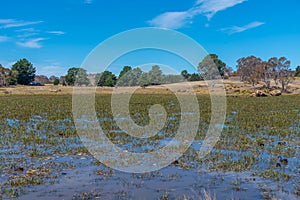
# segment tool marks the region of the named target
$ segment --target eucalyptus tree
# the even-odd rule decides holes
[[[248,82],[254,87],[259,81],[261,77],[261,65],[262,61],[261,59],[254,56],[250,56],[245,58],[240,58],[237,62],[237,71],[238,73],[241,77],[241,81]]]
[[[269,61],[273,75],[273,78],[277,87],[278,87],[279,84],[281,84],[282,91],[286,91],[287,87],[294,79],[294,74],[290,67],[291,63],[287,58],[283,57],[277,58],[278,57],[274,57],[269,60]]]

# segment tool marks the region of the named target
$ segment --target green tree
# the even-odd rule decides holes
[[[132,70],[132,67],[128,66],[124,66],[120,73],[118,78],[120,79],[121,78]]]
[[[143,72],[139,78],[138,81],[138,85],[142,87],[146,87],[150,85],[149,74],[144,72]]]
[[[65,80],[63,80],[62,83],[63,86],[67,86],[67,84]]]
[[[52,83],[57,79],[59,80],[59,77],[57,77],[53,75],[49,77],[49,82]]]
[[[148,79],[150,84],[153,85],[157,85],[162,84],[163,75],[161,70],[159,66],[157,65],[153,66],[152,65],[152,69],[148,72]]]
[[[142,71],[140,68],[135,68],[131,70],[126,73],[120,77],[119,78],[117,84],[119,86],[138,86],[138,81],[143,72]]]
[[[182,77],[186,80],[189,80],[187,79],[191,76],[190,75],[187,70],[183,70],[181,73]]]
[[[218,55],[214,54],[209,54],[200,62],[198,66],[198,70],[203,77],[205,77],[205,79],[214,79],[220,76],[223,78],[225,73],[226,65],[223,61],[218,58]]]
[[[18,71],[14,70],[10,70],[9,72],[9,76],[8,79],[9,85],[16,85],[17,83]]]
[[[113,73],[109,71],[105,71],[101,73],[96,75],[96,85],[99,86],[104,87],[102,86],[110,87],[114,87],[116,84],[117,79],[115,75],[114,73],[113,75]]]
[[[138,83],[138,81],[141,76],[143,72],[140,68],[136,68],[132,70],[130,74],[130,77],[129,86],[136,86],[140,85]]]
[[[35,75],[36,70],[30,62],[24,58],[15,63],[12,67],[12,71],[17,71],[17,83],[20,84],[25,85],[29,85],[30,82],[34,81]]]
[[[65,80],[67,84],[67,85],[74,86],[76,80],[76,76],[79,70],[79,68],[77,68],[73,67],[73,68],[68,69],[67,76],[66,74]]]
[[[65,78],[65,82],[70,86],[79,85],[88,85],[89,83],[89,79],[88,79],[86,70],[82,68],[76,68],[74,67],[69,69]]]
[[[194,73],[190,75],[192,76],[189,77],[189,81],[193,82],[194,81],[200,81],[201,79],[199,74],[198,73]]]
[[[81,68],[79,68],[76,78],[75,84],[78,85],[89,85],[90,83],[89,79],[88,78],[87,71],[85,69]]]
[[[300,66],[297,66],[295,74],[295,76],[299,77],[300,75]]]
[[[59,85],[59,79],[56,78],[53,83],[55,86]]]

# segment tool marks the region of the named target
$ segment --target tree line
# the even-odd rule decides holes
[[[12,65],[11,69],[5,68],[0,64],[0,86],[6,86],[19,84],[24,85],[28,85],[35,80],[46,83],[52,83],[56,85],[60,84],[68,86],[81,85],[92,85],[112,87],[119,86],[140,86],[145,87],[151,85],[174,83],[185,81],[197,81],[215,79],[220,77],[225,79],[232,75],[240,76],[241,81],[249,83],[254,86],[260,82],[264,83],[266,88],[271,88],[271,81],[275,81],[276,87],[281,86],[282,90],[286,90],[287,85],[292,81],[293,81],[295,76],[300,76],[300,66],[297,67],[295,71],[291,71],[291,63],[286,57],[271,57],[268,61],[264,61],[260,58],[254,56],[244,57],[237,60],[237,70],[235,71],[230,67],[229,67],[215,54],[209,54],[201,61],[197,67],[197,72],[191,73],[184,69],[179,75],[168,74],[164,74],[158,65],[152,66],[151,70],[147,72],[142,71],[140,68],[133,68],[130,66],[124,66],[118,76],[110,71],[106,71],[93,75],[89,75],[85,69],[73,67],[69,69],[66,75],[59,78],[54,76],[48,77],[42,75],[36,76],[36,68],[25,58],[18,61]],[[90,80],[94,81],[92,84]]]
[[[237,62],[238,63],[237,68],[237,72],[240,76],[242,81],[247,82],[254,86],[260,82],[263,82],[266,88],[269,89],[271,88],[271,81],[275,82],[276,87],[277,89],[280,83],[282,91],[286,91],[288,84],[292,82],[295,76],[300,76],[300,66],[297,67],[295,72],[291,70],[291,62],[287,58],[283,57],[278,58],[274,57],[270,58],[268,61],[264,61],[260,58],[253,56],[248,57],[239,59]]]
[[[92,84],[103,87],[104,86],[108,87],[123,86],[140,86],[145,87],[151,85],[157,85],[161,84],[174,83],[183,81],[182,75],[165,75],[162,71],[158,65],[154,65],[149,72],[145,72],[138,68],[132,68],[131,66],[127,66],[123,67],[123,68],[118,76],[111,72],[106,70],[106,71],[99,73],[94,76],[95,82],[91,83],[88,77],[86,70],[81,68],[70,68],[65,78],[67,85],[88,85]]]
[[[29,61],[25,59],[22,59],[12,65],[11,69],[5,68],[0,64],[0,86],[6,86],[19,84],[24,85],[28,85],[33,81],[34,81],[36,69],[33,66]]]

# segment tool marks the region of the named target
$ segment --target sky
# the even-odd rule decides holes
[[[175,30],[192,38],[200,44],[209,53],[214,53],[230,67],[235,68],[238,58],[254,55],[265,60],[275,56],[277,57],[284,56],[291,60],[291,68],[293,69],[300,64],[300,14],[299,9],[300,1],[296,0],[165,0],[112,0],[108,1],[102,0],[46,0],[42,1],[32,0],[1,0],[0,25],[0,64],[9,68],[18,60],[22,58],[28,59],[37,68],[37,74],[50,76],[54,75],[58,76],[65,75],[69,67],[80,67],[88,54],[100,43],[114,35],[127,30],[144,27],[156,27]],[[159,63],[171,66],[178,71],[190,67],[187,63],[179,59],[174,59],[169,55],[150,50],[118,59],[110,67],[114,73],[118,73],[124,65],[129,65],[135,67],[147,63]]]

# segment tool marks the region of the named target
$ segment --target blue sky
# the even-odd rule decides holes
[[[68,68],[79,66],[92,49],[104,40],[118,33],[131,29],[143,27],[157,27],[173,29],[187,35],[197,41],[210,53],[216,53],[228,65],[235,68],[237,59],[245,56],[254,55],[266,59],[275,56],[285,56],[292,61],[291,67],[294,68],[300,64],[300,28],[299,24],[300,14],[299,10],[300,2],[296,0],[281,1],[277,0],[153,0],[113,0],[109,1],[99,0],[47,0],[43,1],[29,0],[2,0],[0,18],[0,62],[3,66],[8,67],[21,58],[26,58],[33,63],[37,70],[37,74],[52,75],[64,75]],[[173,59],[167,59],[166,55],[160,55],[156,52],[147,51],[146,53],[153,55],[153,60],[146,55],[129,56],[114,63],[112,70],[116,73],[125,65],[136,66],[143,62],[160,63],[170,65],[179,71],[187,67],[186,63]]]

